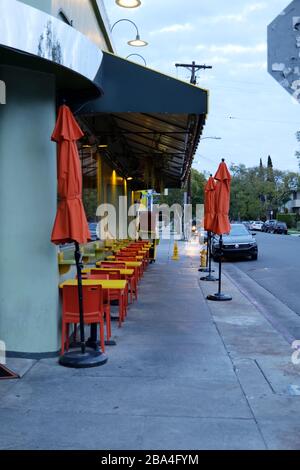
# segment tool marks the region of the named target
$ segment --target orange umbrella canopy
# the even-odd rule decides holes
[[[84,135],[68,106],[64,105],[60,107],[57,122],[53,133],[51,139],[58,143],[58,184],[59,204],[51,238],[51,241],[56,244],[62,244],[72,242],[77,242],[81,244],[87,243],[91,237],[82,201],[82,175],[80,161],[76,142]]]
[[[215,212],[212,227],[212,231],[216,234],[220,235],[225,234],[230,232],[229,212],[230,202],[230,192],[231,176],[224,160],[223,159],[214,178],[217,182],[215,192]]]
[[[212,231],[212,226],[214,218],[214,214],[215,208],[214,204],[215,194],[215,189],[216,185],[214,179],[211,174],[205,187],[204,213],[204,229],[208,231]]]

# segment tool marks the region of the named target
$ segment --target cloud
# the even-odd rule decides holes
[[[153,35],[167,33],[176,33],[180,32],[193,31],[194,29],[193,25],[190,23],[186,23],[184,24],[174,24],[167,26],[164,27],[158,30],[153,31],[149,34]]]
[[[201,62],[205,63],[206,64],[214,65],[221,64],[227,64],[229,61],[229,59],[224,57],[218,56],[212,56],[214,57],[202,58],[201,57]]]
[[[254,54],[268,51],[267,50],[267,43],[260,43],[253,46],[245,46],[237,44],[225,44],[220,46],[214,45],[207,46],[202,44],[196,46],[196,50],[203,50],[208,51],[212,53],[218,53],[226,55]]]
[[[260,3],[255,3],[246,5],[245,7],[240,13],[232,14],[221,15],[213,17],[211,20],[213,23],[230,22],[237,22],[239,23],[247,21],[249,16],[253,13],[255,13],[264,9],[268,6],[265,2],[258,2]]]
[[[243,63],[240,63],[238,66],[239,68],[249,70],[249,69],[262,70],[267,70],[267,63],[266,61],[262,61],[262,62]]]

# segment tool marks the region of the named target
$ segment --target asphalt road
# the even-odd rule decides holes
[[[300,316],[300,237],[261,233],[257,233],[256,237],[258,244],[259,256],[257,261],[233,261],[234,266],[240,269],[287,306]]]

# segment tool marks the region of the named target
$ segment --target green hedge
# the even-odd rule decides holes
[[[278,214],[277,220],[280,221],[284,222],[286,223],[288,228],[295,228],[297,224],[296,223],[297,221],[296,214]]]

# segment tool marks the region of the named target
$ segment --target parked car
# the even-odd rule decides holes
[[[257,260],[258,256],[258,248],[256,239],[254,238],[254,234],[251,234],[247,229],[244,224],[231,224],[231,232],[227,235],[223,235],[223,245],[222,252],[220,252],[219,241],[219,236],[214,236],[212,242],[212,254],[214,261],[218,261],[220,255],[226,257],[249,257],[253,260]]]
[[[242,221],[242,222],[245,226],[247,229],[247,230],[251,230],[251,225],[249,221]]]
[[[262,228],[264,224],[262,221],[253,221],[250,226],[251,230],[258,231],[262,231]]]
[[[274,227],[277,222],[277,220],[275,219],[269,219],[271,220],[267,220],[263,225],[262,230],[264,232],[271,233]]]
[[[94,222],[91,222],[87,225],[89,225],[89,227],[92,239],[94,241],[99,239],[97,235],[97,226],[98,224]]]
[[[273,232],[274,233],[280,234],[284,234],[286,235],[288,234],[288,230],[287,226],[285,222],[281,222],[279,221],[274,225]]]

